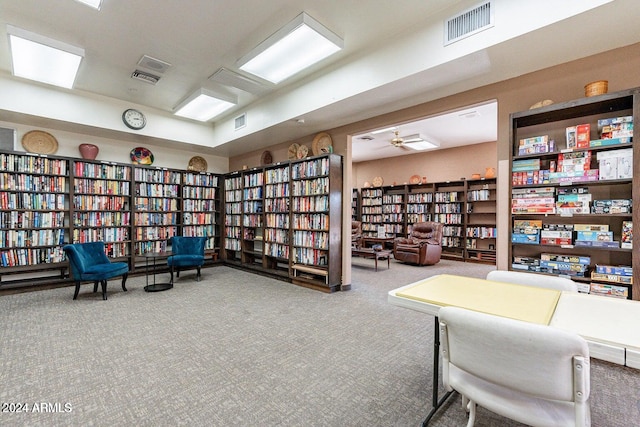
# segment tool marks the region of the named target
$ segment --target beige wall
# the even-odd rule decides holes
[[[482,158],[482,167],[491,163],[500,171],[507,171],[511,146],[509,134],[510,123],[509,114],[525,110],[538,101],[551,98],[556,104],[584,97],[584,85],[595,80],[609,80],[609,93],[640,86],[640,43],[629,46],[538,71],[505,81],[489,85],[420,105],[326,131],[332,136],[335,152],[350,158],[351,135],[362,133],[371,129],[410,121],[493,99],[498,100],[498,139],[495,146],[497,157],[491,160]],[[469,177],[471,173],[484,173],[479,168],[467,163],[459,169],[449,160],[430,172],[421,172],[411,163],[411,169],[402,165],[402,170],[391,170],[392,166],[401,165],[390,159],[378,163],[384,166],[386,172],[372,174],[370,169],[355,168],[359,176],[353,175],[350,162],[345,161],[344,193],[350,197],[352,187],[361,185],[363,176],[369,178],[380,175],[387,181],[403,182],[414,173],[426,174],[429,181],[435,181],[450,168],[452,178]],[[498,268],[505,268],[508,264],[508,234],[510,213],[507,201],[498,199],[498,230],[499,236],[497,246]],[[229,160],[230,170],[239,169],[244,163],[250,167],[259,165],[260,151]],[[310,147],[314,134],[306,138],[273,146],[274,160],[286,160],[286,149],[291,142],[304,143]],[[509,177],[498,174],[498,196],[503,199],[508,198]],[[347,226],[343,226],[343,240],[348,240],[350,213],[346,209],[343,213],[344,222]],[[344,269],[345,285],[350,283],[350,258],[345,256]],[[444,153],[439,153],[448,158],[454,157]],[[438,152],[424,154],[433,155]]]
[[[427,182],[437,182],[458,180],[461,178],[470,179],[472,174],[477,173],[484,177],[486,167],[497,168],[496,141],[475,145],[395,157],[353,164],[353,185],[358,188],[362,188],[365,181],[370,183],[374,177],[379,176],[383,178],[385,186],[408,183],[411,176],[416,175],[427,178]]]

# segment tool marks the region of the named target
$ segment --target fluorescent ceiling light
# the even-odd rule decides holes
[[[97,9],[95,10],[100,10],[101,6],[102,0],[75,0],[77,1],[87,5],[91,7]]]
[[[423,150],[431,149],[439,147],[439,144],[425,140],[421,138],[405,139],[403,141],[403,145],[411,149],[420,151]]]
[[[248,54],[238,60],[237,65],[240,69],[276,84],[312,65],[342,49],[344,41],[305,13],[301,13],[292,21],[261,43]]]
[[[370,133],[374,135],[390,131],[394,131],[398,128],[394,126],[393,126],[391,127],[390,127],[373,131],[371,132]]]
[[[174,114],[183,117],[189,118],[200,121],[207,121],[215,117],[225,111],[233,107],[237,104],[237,99],[229,95],[223,95],[204,89],[199,89],[177,106]]]
[[[81,61],[84,55],[83,49],[15,27],[7,25],[11,50],[13,74],[16,76],[38,81],[45,83],[67,88],[72,88]]]

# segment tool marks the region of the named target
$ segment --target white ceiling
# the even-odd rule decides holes
[[[366,119],[582,57],[640,41],[640,33],[636,30],[640,12],[635,0],[567,0],[560,3],[554,0],[492,0],[503,37],[491,31],[485,31],[486,47],[470,53],[461,46],[453,46],[449,52],[460,51],[434,65],[424,55],[412,56],[397,47],[406,40],[415,43],[410,36],[427,31],[441,43],[443,19],[479,4],[479,0],[353,0],[331,1],[297,0],[103,0],[102,10],[98,12],[74,0],[0,0],[0,78],[12,79],[6,31],[8,24],[83,48],[86,54],[73,90],[88,96],[100,95],[162,112],[171,117],[172,110],[181,100],[200,87],[238,94],[240,105],[227,116],[211,124],[218,141],[211,147],[202,147],[202,152],[224,156],[236,156],[281,142],[291,141],[322,131]],[[237,72],[236,61],[303,10],[344,39],[344,50],[298,76],[268,90],[259,96],[211,82],[208,78],[222,67]],[[129,78],[144,54],[172,64],[156,86]],[[239,136],[224,132],[226,124],[243,111],[250,111],[248,118],[273,116],[274,111],[282,113]],[[570,16],[564,9],[578,10],[587,4],[597,9],[531,29],[531,15],[517,13],[521,8],[534,7],[545,16]],[[488,135],[472,141],[452,136],[458,125],[436,124],[436,128],[421,130],[440,140],[442,148],[455,144],[484,142]],[[320,93],[316,104],[307,96],[304,108],[291,101],[295,94],[304,92],[306,87]],[[0,110],[0,120],[20,121],[14,111]],[[386,147],[372,150],[378,157],[404,150]],[[603,16],[615,16],[615,25],[603,25]],[[369,59],[380,66],[358,68]],[[345,80],[351,69],[360,73]],[[484,125],[478,124],[472,128],[479,134]],[[401,132],[415,133],[404,124]],[[350,93],[350,85],[359,89]],[[483,113],[481,119],[492,117]]]

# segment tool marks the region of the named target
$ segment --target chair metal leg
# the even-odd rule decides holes
[[[101,283],[103,298],[103,300],[107,300],[107,295],[106,291],[107,287],[107,280],[102,280]]]
[[[73,300],[76,300],[79,293],[80,287],[80,281],[76,281],[75,284],[75,290],[73,298]]]
[[[123,291],[127,291],[126,286],[125,288],[125,283],[127,279],[128,275],[128,273],[124,273],[126,274],[123,274],[122,283],[122,287]]]

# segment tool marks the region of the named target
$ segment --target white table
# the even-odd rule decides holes
[[[422,424],[427,425],[432,417],[452,393],[447,393],[442,399],[438,399],[439,341],[438,312],[443,306],[456,306],[482,312],[551,326],[577,333],[588,342],[591,357],[640,369],[640,302],[636,301],[568,292],[453,275],[437,275],[388,292],[388,301],[394,305],[423,312],[434,316],[433,393],[432,410]]]

